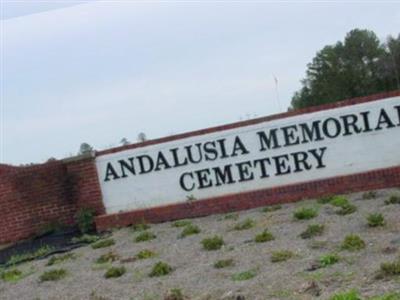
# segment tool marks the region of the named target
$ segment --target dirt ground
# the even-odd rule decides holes
[[[400,255],[400,204],[385,205],[384,201],[394,194],[400,195],[400,189],[377,190],[376,198],[365,200],[360,193],[345,195],[358,210],[350,215],[336,215],[336,208],[328,204],[319,204],[315,199],[282,205],[282,209],[271,212],[262,212],[261,208],[238,212],[238,219],[230,218],[225,215],[214,215],[190,220],[201,229],[201,233],[178,239],[183,228],[173,227],[172,222],[151,225],[150,231],[156,234],[156,239],[139,243],[133,241],[139,233],[128,227],[111,232],[116,245],[94,250],[90,245],[73,250],[77,258],[52,266],[46,266],[49,258],[25,263],[16,267],[24,274],[24,278],[16,282],[7,282],[0,280],[0,299],[58,299],[104,299],[134,299],[140,300],[163,299],[171,289],[180,289],[187,299],[328,299],[335,293],[356,289],[364,298],[400,290],[400,276],[376,280],[375,275],[381,263],[395,260]],[[365,249],[353,252],[342,250],[340,245],[347,234],[357,234],[366,242]],[[320,256],[329,253],[337,253],[340,258],[338,263],[312,271],[308,270]],[[219,250],[207,251],[202,248],[201,240],[214,235],[222,235],[225,245]],[[311,239],[303,239],[298,236],[310,224],[325,224],[325,230],[322,235]],[[58,281],[41,282],[39,278],[44,271],[60,268],[67,270],[66,277]],[[148,277],[153,265],[159,261],[167,262],[174,269],[170,274],[160,277]],[[310,220],[294,220],[293,212],[302,207],[314,207],[318,209],[318,216]],[[122,277],[106,279],[103,275],[110,264],[117,266],[124,265],[127,272]],[[386,226],[373,228],[368,226],[366,216],[371,213],[381,213],[385,218]],[[275,263],[270,261],[271,253],[280,250],[291,250],[295,255],[287,261]],[[101,255],[112,251],[123,259],[107,264],[96,264],[95,260]],[[274,240],[264,243],[254,243],[254,237],[266,228],[275,236]],[[157,253],[154,258],[128,261],[145,248]],[[255,220],[255,226],[246,230],[233,230],[234,225],[248,218]],[[235,265],[217,270],[213,264],[220,259],[233,259]],[[255,276],[247,280],[233,280],[232,275],[249,270]],[[320,290],[320,296],[316,296],[315,289]]]

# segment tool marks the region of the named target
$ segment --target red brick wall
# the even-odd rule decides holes
[[[74,215],[80,207],[92,207],[100,214],[104,213],[99,186],[97,180],[97,176],[93,158],[85,158],[76,160],[51,162],[44,164],[22,167],[13,167],[0,165],[0,243],[16,241],[31,236],[39,231],[44,225],[55,221],[67,224],[74,224]]]

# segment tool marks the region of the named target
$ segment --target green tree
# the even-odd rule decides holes
[[[84,143],[81,144],[80,147],[78,154],[79,155],[89,153],[93,151],[93,147],[89,145],[90,144],[84,142]]]
[[[301,81],[303,87],[293,95],[291,105],[291,109],[297,109],[321,104],[334,102],[350,98],[367,95],[380,92],[394,90],[400,88],[399,80],[400,66],[400,34],[398,38],[389,37],[386,44],[381,44],[374,31],[355,29],[347,33],[343,42],[339,41],[335,44],[326,46],[316,54],[311,63],[307,64],[306,78]]]

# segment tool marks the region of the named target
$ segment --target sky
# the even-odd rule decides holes
[[[59,159],[78,153],[81,142],[86,142],[99,150],[118,145],[123,136],[134,143],[141,131],[150,139],[287,111],[293,93],[301,87],[300,81],[305,75],[306,67],[319,49],[343,39],[346,33],[355,28],[373,30],[383,42],[390,35],[398,36],[400,25],[400,2],[372,2],[230,1],[11,1],[1,0],[1,44],[0,163],[14,164],[41,163],[52,157]]]

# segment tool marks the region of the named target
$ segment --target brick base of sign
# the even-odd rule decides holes
[[[347,193],[394,187],[400,187],[400,166],[391,168],[370,171],[365,173],[336,177],[322,180],[284,186],[255,191],[212,198],[197,201],[195,200],[182,203],[132,211],[108,215],[101,215],[96,218],[96,225],[98,230],[103,231],[112,228],[126,226],[142,222],[156,223],[185,218],[199,217],[217,213],[224,213],[275,204],[292,202],[310,198],[314,198],[326,195]]]

